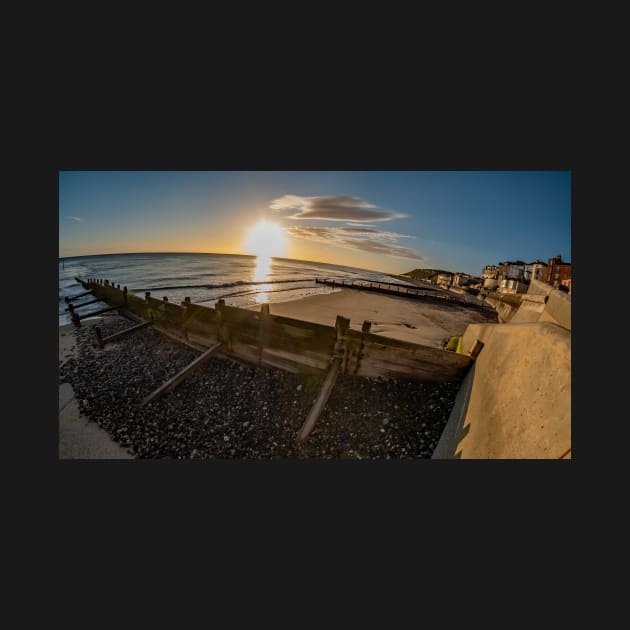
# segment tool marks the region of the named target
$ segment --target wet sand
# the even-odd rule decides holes
[[[334,326],[337,314],[351,319],[350,327],[360,331],[364,320],[372,321],[371,332],[392,338],[438,348],[443,348],[444,344],[451,336],[463,334],[469,323],[496,322],[496,312],[492,309],[482,309],[461,304],[447,303],[443,304],[352,289],[344,289],[334,293],[312,296],[293,301],[270,304],[270,313],[317,323]],[[260,306],[252,306],[249,310],[260,310]]]

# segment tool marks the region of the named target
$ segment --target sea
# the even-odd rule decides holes
[[[313,295],[335,292],[340,289],[316,283],[315,279],[367,280],[373,282],[392,282],[414,286],[398,277],[374,271],[324,263],[277,258],[222,254],[170,253],[129,253],[70,257],[59,259],[59,298],[58,305],[60,326],[70,323],[65,298],[85,292],[76,279],[101,278],[127,287],[128,291],[143,297],[146,291],[151,292],[151,296],[160,299],[167,295],[169,302],[181,303],[188,296],[193,303],[212,306],[221,298],[229,305],[241,307],[294,300]],[[101,302],[83,307],[78,312],[88,314],[106,306]],[[75,301],[75,305],[90,300],[86,298]]]

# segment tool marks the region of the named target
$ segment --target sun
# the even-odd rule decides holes
[[[266,221],[260,221],[248,230],[245,240],[245,250],[247,254],[270,257],[273,256],[280,256],[285,253],[286,243],[285,232],[281,227],[274,223]]]

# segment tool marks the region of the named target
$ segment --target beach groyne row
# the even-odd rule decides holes
[[[372,281],[335,279],[315,278],[316,283],[339,288],[344,288],[357,289],[395,296],[403,297],[413,299],[420,299],[426,302],[432,302],[442,304],[453,304],[469,306],[480,309],[487,310],[488,306],[482,302],[475,301],[454,295],[448,295],[444,292],[429,288],[422,288],[394,283],[388,283]]]
[[[142,298],[107,280],[90,278],[86,280],[77,279],[95,298],[103,300],[110,305],[101,311],[116,310],[141,320],[153,322],[153,326],[201,349],[206,349],[221,343],[219,354],[250,363],[280,368],[293,373],[320,374],[329,370],[337,358],[339,373],[376,378],[394,378],[401,377],[432,382],[462,381],[473,359],[469,356],[370,333],[371,321],[364,322],[361,331],[350,329],[350,320],[338,315],[334,327],[270,314],[268,304],[262,304],[260,312],[230,306],[220,299],[214,308],[191,303],[188,298],[178,304],[168,301],[167,296],[160,300],[151,297],[149,292]],[[75,324],[80,325],[81,316],[77,314],[78,304],[74,309]]]

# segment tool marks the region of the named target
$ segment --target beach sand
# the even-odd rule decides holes
[[[433,302],[386,295],[354,289],[344,289],[334,293],[312,296],[293,301],[270,304],[270,314],[279,315],[334,326],[337,314],[351,319],[350,328],[360,331],[364,320],[372,321],[371,332],[392,338],[438,348],[442,348],[444,344],[451,336],[463,334],[468,324],[473,323],[496,322],[496,312],[492,309],[485,310],[460,304],[447,303],[441,304]],[[252,306],[249,310],[260,310],[260,306]]]
[[[113,440],[107,432],[96,423],[80,412],[79,405],[72,384],[66,380],[59,384],[59,401],[58,420],[59,434],[58,455],[60,459],[132,459],[132,455]],[[73,324],[59,327],[59,367],[62,372],[71,361],[77,361],[79,354],[75,332]]]

